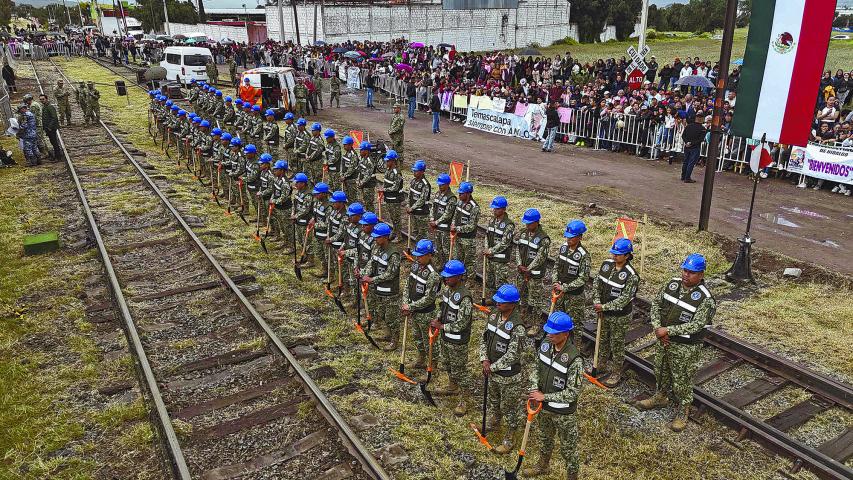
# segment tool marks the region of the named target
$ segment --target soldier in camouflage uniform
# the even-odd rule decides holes
[[[232,97],[226,96],[224,99],[223,107],[223,111],[222,118],[223,126],[233,126],[236,119],[236,114],[234,106]]]
[[[321,137],[322,125],[318,122],[314,122],[311,127],[311,136],[307,144],[305,155],[305,168],[312,182],[318,182],[322,180],[322,170],[323,158],[325,151],[325,143]]]
[[[390,219],[394,229],[398,231],[402,228],[401,219],[401,205],[403,194],[403,178],[396,166],[398,159],[397,151],[390,150],[386,152],[385,159],[386,169],[383,178],[382,196],[386,214],[386,218]],[[400,243],[400,236],[395,234],[394,241]]]
[[[211,116],[221,121],[224,121],[226,111],[225,107],[225,103],[223,100],[223,94],[220,90],[216,90],[213,105],[211,109]]]
[[[284,117],[285,127],[282,136],[279,153],[280,157],[288,161],[291,165],[293,161],[293,156],[294,142],[298,132],[298,130],[294,122],[294,116],[292,112],[287,112]]]
[[[43,106],[40,102],[35,100],[31,94],[27,94],[23,97],[24,103],[28,104],[30,112],[32,113],[36,121],[37,143],[37,147],[41,154],[45,154],[47,151],[47,141],[43,126]]]
[[[376,166],[373,159],[370,157],[371,145],[368,141],[362,141],[359,147],[359,153],[360,157],[358,167],[357,186],[360,192],[361,201],[366,210],[372,211],[375,206]]]
[[[588,229],[581,220],[573,220],[567,224],[564,234],[566,241],[560,248],[552,276],[552,289],[558,296],[555,305],[555,311],[563,311],[569,313],[578,327],[575,331],[573,337],[574,343],[580,351],[582,339],[581,331],[585,315],[585,297],[584,288],[589,277],[591,262],[590,255],[581,244],[583,233]]]
[[[322,133],[326,143],[323,158],[323,168],[327,175],[327,181],[332,189],[337,190],[341,189],[340,175],[341,171],[341,146],[337,141],[334,130],[329,128]]]
[[[486,287],[489,293],[485,292],[483,296],[490,297],[491,292],[496,292],[500,285],[511,283],[514,279],[509,266],[509,262],[512,252],[511,248],[515,232],[515,225],[506,213],[508,203],[505,197],[497,196],[492,200],[490,207],[493,212],[493,217],[488,224],[483,253],[486,264]],[[492,304],[491,299],[487,299],[487,304]]]
[[[522,222],[526,227],[519,235],[517,241],[518,246],[516,259],[518,274],[518,283],[522,285],[522,304],[527,307],[526,315],[523,315],[529,336],[535,335],[539,330],[541,322],[541,315],[546,312],[544,302],[546,289],[543,284],[550,243],[550,239],[540,225],[541,214],[535,209],[529,209],[524,212]]]
[[[500,286],[492,299],[497,309],[489,315],[479,348],[479,359],[481,363],[483,375],[489,377],[488,401],[491,413],[486,430],[495,430],[503,418],[506,422],[506,430],[501,444],[494,449],[497,454],[506,454],[512,451],[515,434],[521,423],[521,400],[524,394],[521,356],[525,343],[525,328],[520,320],[519,307],[520,295],[515,285],[505,284]]]
[[[293,253],[295,241],[290,214],[292,210],[292,187],[288,177],[288,163],[284,160],[277,160],[273,166],[273,178],[272,182],[273,186],[273,193],[269,201],[274,206],[271,224],[272,234],[281,237],[283,241],[281,253],[285,255]]]
[[[243,120],[242,124],[241,137],[245,139],[245,141],[249,142],[253,141],[251,133],[254,129],[255,123],[255,118],[252,111],[253,106],[248,102],[244,101],[243,106]]]
[[[256,193],[257,211],[259,215],[258,224],[264,230],[269,214],[270,200],[274,192],[274,178],[271,169],[273,158],[269,153],[263,153],[258,160],[259,174],[258,188]]]
[[[234,134],[236,135],[243,130],[246,118],[243,108],[244,102],[239,98],[234,102],[235,108],[235,119],[233,123],[234,130]]]
[[[541,449],[537,464],[526,469],[522,472],[525,477],[530,477],[549,474],[550,468],[550,461],[554,446],[556,434],[560,439],[560,453],[565,463],[567,480],[577,480],[579,471],[579,458],[577,453],[578,431],[578,423],[576,414],[578,398],[582,389],[581,377],[583,373],[583,361],[573,343],[569,341],[569,335],[574,326],[571,317],[564,312],[555,312],[549,318],[544,327],[547,337],[540,345],[537,359],[529,377],[529,401],[542,404],[542,409],[537,420],[538,425],[537,442]]]
[[[296,238],[294,240],[294,246],[297,252],[304,251],[308,253],[307,245],[302,242],[305,240],[305,233],[309,228],[309,224],[312,220],[314,210],[313,206],[314,198],[307,189],[308,178],[305,173],[301,172],[294,175],[294,184],[295,188],[293,204],[293,212],[290,220],[297,224]],[[314,262],[310,257],[305,265],[309,266]]]
[[[402,169],[404,157],[403,145],[405,119],[401,113],[401,104],[398,103],[394,105],[394,114],[391,121],[388,134],[392,142],[392,148],[396,151],[399,156],[400,166]]]
[[[89,121],[89,104],[85,86],[84,82],[79,82],[76,90],[75,91],[75,98],[82,112],[85,125],[88,125]],[[170,108],[172,105],[170,99],[167,103],[168,103]]]
[[[305,161],[305,155],[311,139],[311,134],[306,129],[307,121],[303,118],[299,118],[296,123],[297,127],[297,132],[294,143],[293,157],[292,155],[293,162],[303,169],[307,171],[307,165]]]
[[[249,213],[253,216],[257,214],[258,207],[257,196],[260,186],[260,170],[258,162],[258,152],[257,147],[253,144],[249,144],[244,147],[243,152],[245,157],[244,178],[244,186],[246,190],[246,197],[244,197]],[[254,221],[255,216],[251,221]]]
[[[370,290],[373,294],[369,303],[372,317],[381,327],[383,332],[387,331],[390,343],[382,349],[390,352],[397,348],[400,337],[400,319],[401,307],[400,284],[400,272],[401,256],[399,250],[389,241],[393,230],[387,223],[378,223],[373,229],[371,237],[375,239],[371,251],[371,260],[362,270],[361,281],[371,286]]]
[[[229,177],[229,183],[231,192],[232,204],[236,205],[240,205],[240,200],[243,188],[240,183],[240,179],[245,172],[245,160],[243,154],[242,143],[240,139],[235,137],[231,139],[227,165],[228,167],[227,173]]]
[[[362,270],[369,268],[372,257],[372,251],[375,239],[372,235],[374,228],[379,222],[377,216],[372,212],[364,212],[360,221],[361,231],[359,234],[359,243],[356,252],[356,267],[360,280]],[[368,289],[368,296],[369,304],[375,303],[375,293],[370,289]],[[361,295],[361,290],[357,287],[355,293]]]
[[[252,108],[252,114],[251,127],[248,132],[253,141],[260,143],[262,142],[264,131],[264,124],[263,119],[261,116],[262,113],[259,105],[253,105]],[[264,148],[263,146],[260,148]]]
[[[603,262],[595,280],[593,302],[595,311],[602,316],[599,352],[599,365],[604,364],[604,370],[610,373],[603,383],[609,387],[614,387],[620,382],[625,350],[624,338],[632,315],[632,303],[638,288],[639,276],[630,264],[633,248],[631,241],[625,237],[615,241],[610,251],[612,258]],[[612,360],[608,365],[608,359]]]
[[[228,58],[227,62],[231,84],[233,86],[237,86],[237,65],[233,55]]]
[[[294,96],[296,100],[296,107],[295,114],[299,117],[303,117],[307,116],[306,103],[307,105],[308,89],[304,84],[304,80],[301,78],[297,78],[297,83],[293,89]]]
[[[467,271],[474,272],[476,269],[476,250],[475,241],[480,211],[480,206],[472,199],[473,189],[473,185],[468,182],[461,182],[458,189],[458,201],[456,207],[456,211],[450,229],[452,234],[457,236],[453,258],[458,259],[464,263]]]
[[[410,183],[409,187],[408,204],[406,211],[411,227],[412,241],[428,238],[428,223],[429,207],[431,196],[431,184],[426,180],[425,175],[426,163],[422,160],[418,160],[412,165],[413,178]]]
[[[197,84],[195,79],[190,80],[190,86],[188,90],[186,98],[194,110],[197,109],[197,102],[199,95],[199,84]]]
[[[216,85],[218,82],[218,68],[214,62],[212,57],[210,57],[207,62],[205,68],[207,76],[209,80],[212,85]]]
[[[356,183],[357,179],[359,162],[359,154],[354,148],[354,139],[350,136],[345,136],[341,143],[342,144],[341,161],[341,170],[340,175],[341,187],[350,199],[355,199],[359,197]]]
[[[100,93],[94,86],[94,82],[90,81],[87,84],[87,89],[86,96],[87,94],[88,113],[92,122],[96,124],[100,121]]]
[[[324,79],[321,73],[317,73],[313,78],[314,83],[316,88],[315,94],[321,110],[324,106],[322,92],[323,94],[323,83]]]
[[[331,255],[329,263],[331,270],[329,273],[332,285],[337,285],[338,266],[337,259],[338,252],[342,249],[347,238],[347,216],[346,207],[348,200],[346,194],[342,191],[338,190],[333,192],[331,196],[331,207],[328,215],[329,233],[326,244],[329,249],[327,253]]]
[[[319,262],[319,268],[312,274],[318,278],[325,278],[327,274],[327,247],[325,242],[329,235],[329,221],[328,217],[330,209],[328,199],[330,192],[328,185],[322,182],[316,182],[312,191],[314,198],[312,206],[313,212],[311,223],[314,234],[314,241],[311,247],[314,258]]]
[[[441,293],[441,300],[438,316],[431,321],[432,328],[441,331],[441,347],[444,366],[448,373],[449,381],[447,388],[438,388],[433,392],[437,395],[458,395],[458,400],[453,414],[462,417],[467,411],[465,396],[462,389],[468,385],[468,371],[467,367],[469,339],[471,335],[473,303],[472,297],[464,283],[465,268],[463,263],[457,260],[449,260],[441,272],[445,285]]]
[[[265,111],[265,121],[262,125],[262,140],[265,153],[270,153],[275,159],[280,157],[278,146],[279,148],[279,126],[275,118],[275,113],[271,108]]]
[[[229,178],[227,173],[230,166],[230,143],[232,139],[231,133],[223,132],[220,138],[220,145],[216,161],[219,190],[221,196],[225,196],[227,199],[228,191],[230,189]]]
[[[650,398],[637,402],[636,406],[643,410],[668,406],[670,392],[676,401],[676,416],[670,424],[672,431],[680,432],[686,428],[693,397],[693,378],[699,366],[699,357],[705,328],[711,325],[716,309],[715,299],[704,283],[705,259],[701,254],[691,254],[683,261],[681,276],[670,279],[651,303],[651,324],[658,340],[655,355],[656,394]]]
[[[425,368],[429,338],[430,321],[435,317],[435,304],[437,295],[441,287],[441,277],[432,264],[434,250],[433,241],[424,238],[419,240],[412,252],[412,256],[416,259],[412,263],[409,275],[406,279],[401,310],[403,315],[410,316],[412,323],[411,327],[416,346],[418,352],[417,359],[409,365],[410,369]],[[424,373],[423,381],[427,380]]]
[[[453,222],[453,218],[456,212],[457,198],[453,194],[450,188],[450,184],[451,180],[449,174],[440,174],[437,178],[438,191],[436,196],[432,201],[432,205],[429,224],[430,229],[434,234],[434,238],[436,245],[436,259],[439,265],[443,265],[448,261],[450,252],[450,227]]]
[[[65,120],[65,125],[70,127],[71,121],[70,98],[70,92],[64,85],[64,81],[60,78],[53,90],[53,94],[58,106],[59,121]]]
[[[336,107],[340,109],[340,94],[341,82],[337,75],[333,75],[330,80],[330,95],[329,104],[331,108],[333,102],[336,103]]]
[[[365,212],[361,203],[357,202],[353,202],[346,208],[347,222],[344,227],[345,235],[343,246],[339,249],[338,254],[343,256],[343,281],[346,288],[342,293],[342,297],[349,301],[353,307],[356,303],[356,297],[359,293],[358,287],[354,273],[359,259],[359,242],[362,230],[360,223],[362,216]]]
[[[219,128],[213,128],[207,142],[209,146],[209,158],[206,166],[208,170],[207,176],[211,182],[211,187],[213,190],[218,192],[219,188],[218,183],[218,171],[217,169],[222,159],[222,151],[221,138],[223,131]]]

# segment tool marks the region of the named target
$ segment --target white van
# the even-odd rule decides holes
[[[165,48],[165,60],[161,61],[160,66],[166,69],[166,80],[173,81],[187,85],[192,79],[208,81],[208,79],[205,67],[208,60],[213,58],[209,49],[197,47],[175,46]]]
[[[296,75],[294,70],[290,67],[260,67],[242,72],[240,76],[240,85],[242,86],[247,77],[249,80],[249,84],[254,87],[262,89],[262,106],[264,109],[269,108],[282,108],[289,111],[294,109],[296,99],[293,93],[293,89],[296,83]]]

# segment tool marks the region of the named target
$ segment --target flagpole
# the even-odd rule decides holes
[[[698,231],[706,231],[708,227],[713,191],[714,181],[720,149],[722,133],[721,129],[722,117],[722,107],[725,100],[725,93],[728,77],[728,70],[731,59],[731,54],[736,18],[738,0],[727,0],[726,12],[720,54],[720,66],[717,81],[710,140],[703,184],[703,188],[698,226]]]
[[[762,135],[761,143],[754,148],[760,152],[758,164],[753,172],[753,187],[748,215],[745,235],[738,239],[739,245],[739,250],[735,260],[731,267],[726,273],[726,277],[731,280],[754,282],[751,270],[751,246],[754,241],[750,238],[751,224],[753,215],[755,198],[761,170],[760,165],[761,165],[760,158],[766,146],[766,133]]]

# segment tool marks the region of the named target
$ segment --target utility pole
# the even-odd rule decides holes
[[[167,0],[163,0],[164,11],[165,19],[166,31],[166,35],[171,35],[167,6]]]
[[[643,0],[642,5],[640,25],[639,40],[639,51],[642,51],[646,43],[646,35],[648,16],[649,0]]]
[[[708,158],[706,163],[698,226],[698,231],[706,231],[708,227],[715,177],[720,149],[722,133],[721,129],[722,111],[727,83],[736,18],[738,0],[727,0],[726,13],[724,24],[720,54],[719,74],[717,80],[711,130],[711,136],[708,151]]]
[[[122,2],[122,0],[117,0],[122,21],[120,22],[123,24],[126,37],[127,36],[129,36],[129,32],[127,24],[127,21],[124,12]]]
[[[297,0],[291,0],[292,7],[293,11],[293,16],[295,32],[297,45],[301,45],[300,32],[298,20]]]
[[[284,10],[283,6],[284,0],[278,0],[277,4],[278,16],[279,26],[280,42],[285,42],[284,18],[283,10]]]
[[[67,1],[63,0],[63,6],[66,12],[67,16],[68,25],[70,26],[71,25],[71,21],[70,12],[66,4],[66,2]]]

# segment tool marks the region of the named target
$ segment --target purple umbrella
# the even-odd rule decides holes
[[[415,48],[423,48],[425,47],[424,43],[418,42],[412,42],[411,44],[410,42],[410,47]]]
[[[394,67],[398,70],[403,70],[408,72],[412,72],[413,70],[412,66],[403,63],[399,63]]]
[[[376,62],[381,62],[385,60],[381,58],[380,58],[371,58],[367,61]]]

